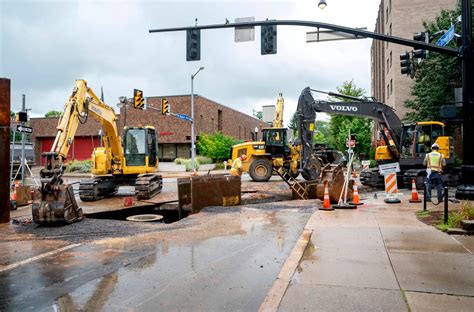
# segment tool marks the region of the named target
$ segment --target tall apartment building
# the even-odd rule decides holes
[[[392,106],[401,118],[409,111],[404,106],[404,102],[410,98],[410,90],[413,82],[412,79],[400,73],[400,54],[406,51],[410,51],[412,48],[391,43],[373,40],[371,51],[371,84],[372,96],[378,100]],[[444,9],[454,9],[458,0],[381,0],[375,27],[375,32],[411,39],[413,38],[413,33],[424,31],[423,24],[424,21],[432,21]]]

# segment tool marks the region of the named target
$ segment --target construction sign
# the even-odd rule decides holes
[[[143,91],[136,89],[134,89],[134,108],[139,109],[144,109],[145,103],[145,101],[143,95]]]
[[[384,174],[385,190],[386,194],[393,194],[398,193],[397,181],[397,177],[396,173],[390,173],[385,175]]]

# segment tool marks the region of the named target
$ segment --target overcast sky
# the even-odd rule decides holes
[[[60,1],[24,0],[0,0],[0,76],[10,78],[12,82],[12,109],[16,111],[21,108],[21,94],[26,94],[27,107],[32,109],[31,116],[41,116],[49,110],[62,110],[73,88],[75,79],[84,78],[98,94],[103,85],[107,104],[116,107],[118,97],[124,95],[131,97],[134,88],[143,89],[145,96],[190,94],[190,77],[201,65],[206,67],[195,79],[195,92],[220,103],[249,114],[265,105],[275,104],[279,92],[283,92],[285,100],[285,125],[294,111],[299,93],[306,86],[332,92],[345,81],[352,79],[370,95],[370,40],[353,40],[337,42],[305,43],[306,33],[311,28],[278,26],[278,54],[266,56],[260,56],[260,29],[256,28],[255,42],[234,43],[234,29],[202,30],[201,62],[186,62],[185,32],[149,34],[149,29],[194,25],[195,17],[200,25],[220,23],[240,17],[254,16],[256,20],[271,19],[294,19],[320,21],[352,27],[366,27],[373,32],[380,0],[327,0],[328,6],[324,11],[317,7],[319,0],[244,0],[240,1],[224,0],[215,1],[103,0]]]

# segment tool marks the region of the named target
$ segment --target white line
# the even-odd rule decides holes
[[[49,256],[54,255],[63,251],[71,249],[79,246],[83,244],[77,243],[79,244],[74,244],[70,245],[57,249],[41,254],[37,256],[20,261],[0,268],[0,273],[3,272],[19,267],[19,266],[27,264],[44,258]]]

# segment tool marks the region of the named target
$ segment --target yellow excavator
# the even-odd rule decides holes
[[[50,151],[42,154],[47,162],[40,172],[41,183],[40,196],[34,201],[32,210],[34,222],[40,224],[60,224],[76,222],[81,220],[83,216],[82,210],[76,203],[72,185],[64,184],[62,177],[64,170],[64,164],[69,150],[72,145],[78,126],[85,123],[90,115],[104,127],[103,147],[98,147],[93,150],[92,157],[92,170],[93,178],[81,181],[79,187],[79,196],[82,201],[95,201],[115,194],[121,185],[135,186],[135,193],[138,199],[148,199],[161,191],[162,185],[162,177],[158,174],[157,137],[155,129],[151,126],[125,127],[123,133],[123,139],[119,134],[117,126],[117,117],[113,109],[107,105],[87,86],[87,81],[78,80],[59,120],[55,139]]]

